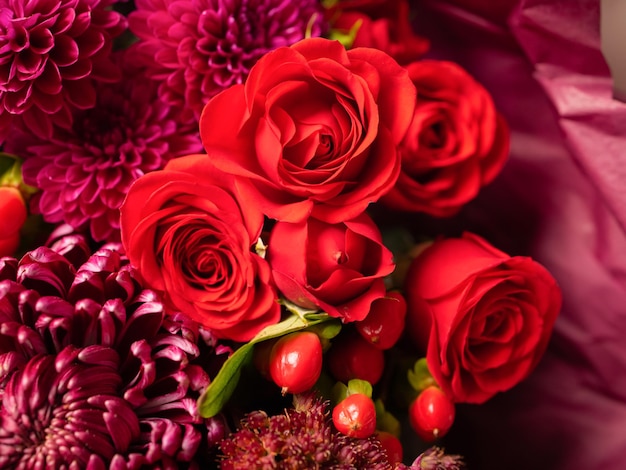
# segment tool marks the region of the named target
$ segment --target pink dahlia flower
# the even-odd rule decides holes
[[[0,426],[0,468],[178,468],[179,464],[193,462],[196,466],[208,457],[209,448],[224,436],[224,428],[219,419],[206,420],[199,417],[196,407],[198,395],[210,382],[201,362],[215,358],[216,349],[211,335],[180,314],[167,315],[156,293],[143,289],[134,271],[113,244],[99,250],[77,268],[67,258],[77,263],[86,258],[88,250],[84,240],[75,236],[62,239],[51,248],[39,247],[18,261],[10,257],[0,259]]]
[[[50,139],[38,139],[32,136],[9,143],[6,149],[27,158],[23,165],[24,182],[42,190],[33,200],[32,209],[43,214],[45,220],[52,223],[64,222],[78,229],[87,227],[96,241],[119,239],[119,208],[132,182],[144,173],[161,168],[170,158],[200,151],[201,147],[196,126],[181,122],[178,110],[158,99],[155,82],[147,81],[140,70],[127,73],[123,82],[98,85],[96,107],[77,113],[73,126],[67,130],[56,128]],[[22,147],[25,142],[30,142],[23,152]]]
[[[292,44],[307,36],[319,36],[326,30],[320,0],[190,0],[186,2],[175,0],[136,0],[136,10],[129,15],[130,30],[141,39],[135,45],[145,59],[152,77],[160,81],[160,96],[171,104],[185,105],[198,117],[208,99],[222,90],[234,84],[242,83],[253,65],[265,53],[278,47]]]
[[[122,15],[110,8],[116,0],[0,0],[0,143],[5,139],[16,119],[33,132],[44,137],[52,135],[52,124],[68,127],[72,119],[71,110],[94,107],[96,99],[94,83],[100,81],[112,81],[119,78],[119,72],[109,59],[113,39],[126,29],[126,20]]]

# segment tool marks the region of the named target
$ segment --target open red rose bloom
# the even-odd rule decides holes
[[[248,341],[263,327],[278,321],[280,313],[275,290],[270,282],[270,269],[266,261],[249,250],[260,235],[263,216],[238,200],[234,178],[216,171],[204,155],[195,155],[173,160],[161,171],[153,172],[137,181],[122,208],[122,239],[130,259],[150,286],[164,293],[173,306],[221,336],[240,341]]]
[[[400,168],[397,146],[402,139],[411,120],[415,101],[415,90],[405,70],[386,54],[376,49],[355,49],[348,51],[339,43],[320,39],[309,39],[288,48],[281,48],[266,55],[253,68],[245,85],[233,86],[210,101],[204,109],[200,122],[200,131],[207,154],[220,169],[249,180],[251,184],[244,196],[249,204],[258,204],[258,209],[270,217],[287,222],[300,221],[310,216],[333,223],[356,217],[389,190],[397,179]]]
[[[471,234],[465,234],[462,238],[436,241],[413,262],[407,274],[405,289],[409,306],[409,327],[415,340],[426,352],[429,369],[442,388],[457,402],[482,403],[498,392],[507,390],[527,376],[537,364],[544,352],[561,305],[561,294],[552,277],[543,266],[526,257],[511,257],[489,245],[484,239]]]

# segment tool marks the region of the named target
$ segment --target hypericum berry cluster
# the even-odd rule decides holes
[[[394,346],[401,336],[404,329],[407,304],[404,298],[399,292],[389,291],[385,297],[374,302],[366,318],[351,325],[347,325],[333,342],[328,352],[328,363],[331,373],[336,380],[345,383],[353,379],[365,380],[374,385],[381,379],[385,366],[384,351]]]

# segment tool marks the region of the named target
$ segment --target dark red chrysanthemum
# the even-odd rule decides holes
[[[51,136],[53,124],[69,127],[72,119],[71,110],[89,108],[95,105],[96,98],[94,83],[100,81],[112,81],[119,78],[119,71],[109,59],[113,39],[126,29],[125,17],[111,9],[116,0],[3,0],[0,4],[0,142],[4,140],[16,119],[22,123],[33,132],[43,137]]]
[[[88,227],[94,239],[99,241],[119,239],[119,208],[131,184],[144,173],[162,168],[170,158],[199,151],[201,147],[196,126],[181,120],[179,110],[159,100],[155,83],[146,79],[141,70],[130,66],[131,57],[126,54],[124,67],[126,79],[122,82],[98,85],[96,107],[77,113],[73,126],[68,130],[56,128],[50,139],[39,139],[32,136],[7,143],[7,149],[26,158],[22,169],[25,182],[41,190],[31,203],[35,211],[43,214],[45,220],[52,223],[65,222],[78,229]]]
[[[204,420],[197,415],[196,402],[199,394],[210,382],[199,361],[215,357],[215,344],[210,334],[182,315],[167,316],[158,297],[151,291],[142,289],[135,272],[112,244],[89,256],[86,244],[80,235],[62,239],[51,248],[41,247],[25,255],[20,261],[10,258],[0,259],[0,468],[139,468],[148,464],[173,469],[183,462],[199,464],[206,458],[210,443],[222,437],[223,427],[218,419]]]
[[[307,36],[320,36],[325,30],[321,6],[318,0],[192,0],[185,2],[174,0],[136,0],[136,10],[129,15],[130,30],[141,39],[135,46],[146,59],[151,76],[160,81],[160,96],[171,104],[185,105],[198,117],[207,99],[231,85],[243,82],[251,67],[265,53],[278,47],[292,44]]]

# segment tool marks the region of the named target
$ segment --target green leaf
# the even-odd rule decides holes
[[[329,35],[329,39],[339,41],[346,49],[350,49],[353,45],[357,34],[362,25],[363,21],[359,18],[352,26],[349,30],[331,29]]]
[[[342,401],[348,396],[348,387],[342,382],[337,381],[331,390],[331,403],[335,406]]]
[[[399,439],[401,430],[401,425],[398,419],[392,414],[386,410],[383,402],[381,399],[377,399],[375,402],[377,429],[379,430],[389,432]]]
[[[241,375],[241,370],[245,363],[251,358],[253,347],[253,343],[247,343],[235,351],[227,360],[211,383],[205,390],[198,400],[198,411],[200,415],[205,418],[209,418],[218,414],[229,399],[234,391]]]
[[[360,379],[350,379],[347,385],[348,395],[360,393],[366,395],[371,399],[373,391],[372,385],[368,381]]]
[[[426,358],[421,358],[415,362],[413,369],[409,369],[407,372],[407,377],[409,382],[414,390],[419,393],[430,385],[436,385],[436,381],[431,374],[428,368]]]
[[[250,341],[252,344],[269,339],[285,335],[289,333],[301,330],[328,320],[331,318],[325,313],[306,313],[301,316],[299,315],[293,314],[277,324],[271,325],[265,328]]]
[[[308,327],[307,330],[315,333],[319,336],[321,340],[328,340],[332,339],[338,335],[342,329],[342,325],[341,321],[337,319],[333,319],[313,326]]]
[[[2,152],[0,152],[0,175],[3,175],[9,171],[13,166],[17,160],[17,157],[13,156],[13,155]]]
[[[235,389],[240,377],[242,369],[252,356],[254,344],[270,339],[285,335],[292,332],[299,331],[311,326],[327,321],[331,318],[325,313],[318,313],[314,311],[301,309],[300,314],[292,314],[281,322],[266,327],[249,342],[240,347],[227,359],[218,373],[200,397],[198,401],[198,410],[201,417],[210,418],[218,414],[230,398]]]
[[[304,319],[308,316],[318,314],[319,309],[308,309],[297,305],[293,303],[286,299],[279,299],[279,303],[284,306],[290,312],[294,314],[303,319]]]
[[[0,186],[8,186],[17,188],[26,200],[33,194],[37,192],[37,188],[27,185],[23,182],[21,169],[22,165],[22,159],[14,155],[2,152],[0,152]]]

